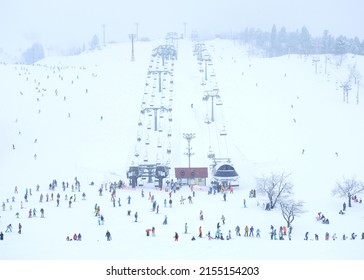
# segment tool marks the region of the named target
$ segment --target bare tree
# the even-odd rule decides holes
[[[303,201],[297,201],[297,202],[293,200],[284,200],[286,201],[281,201],[280,204],[282,215],[285,220],[287,223],[287,227],[289,228],[296,217],[305,212],[303,208]]]
[[[344,178],[342,182],[338,182],[337,181],[336,186],[332,191],[333,196],[346,197],[348,198],[348,207],[351,207],[351,203],[352,197],[364,191],[364,185],[363,183],[356,180],[355,177],[351,177],[353,178],[347,179]]]
[[[354,79],[354,84],[357,84],[358,81],[361,77],[360,71],[357,69],[356,64],[354,65],[349,66],[349,72],[350,70],[349,79]]]
[[[274,208],[277,202],[283,202],[289,198],[292,193],[293,185],[287,178],[291,175],[286,173],[278,174],[273,173],[269,176],[265,176],[256,179],[257,183],[257,191],[262,194],[267,195],[269,200],[269,207],[265,209],[269,210]]]

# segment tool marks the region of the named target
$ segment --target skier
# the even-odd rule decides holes
[[[135,222],[137,222],[138,216],[138,212],[135,212],[134,218],[135,216]]]
[[[330,236],[328,232],[326,232],[325,235],[325,239],[326,241],[329,240],[329,236]]]
[[[167,225],[167,216],[166,214],[163,222],[163,225]]]
[[[178,233],[176,232],[175,231],[174,240],[177,241],[178,241],[179,237]]]
[[[259,227],[256,231],[256,237],[259,237],[260,239],[260,231]]]
[[[343,206],[343,211],[346,211],[346,203],[344,201]]]
[[[306,232],[304,240],[308,240],[309,232]]]
[[[107,231],[105,236],[107,237],[107,241],[111,241],[112,240],[111,235],[111,234],[107,229]]]
[[[200,225],[199,230],[199,237],[202,238],[202,227]]]
[[[10,223],[7,227],[5,232],[12,232],[12,226]]]
[[[224,226],[225,224],[225,219],[224,215],[222,215],[221,220],[223,224]]]
[[[203,219],[203,212],[201,209],[200,212],[199,217],[202,222]]]
[[[240,232],[240,228],[238,224],[235,228],[235,231],[237,236],[241,236]]]
[[[19,223],[18,228],[18,233],[21,234],[22,227],[21,223]]]
[[[127,199],[128,200],[128,204],[130,204],[131,198],[129,195]]]
[[[79,233],[77,237],[77,240],[80,241],[82,240],[82,237],[80,233]]]
[[[187,234],[188,228],[188,226],[186,222],[185,224],[185,234]]]
[[[247,237],[248,237],[249,230],[249,226],[248,228],[247,224],[244,230],[245,230],[244,236]]]
[[[254,237],[254,228],[252,225],[250,228],[249,237],[252,236]]]
[[[0,240],[4,240],[4,236],[3,232],[0,232]]]

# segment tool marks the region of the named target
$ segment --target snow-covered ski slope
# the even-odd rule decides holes
[[[209,166],[208,151],[211,146],[217,156],[230,158],[240,177],[240,187],[224,201],[220,195],[208,195],[204,187],[197,188],[193,204],[179,205],[180,195],[187,197],[190,193],[187,187],[173,195],[173,208],[164,208],[163,201],[169,194],[145,186],[146,197],[141,197],[140,188],[119,190],[116,195],[122,199],[122,206],[113,208],[108,191],[101,198],[97,192],[101,184],[122,180],[126,181],[126,171],[135,159],[135,145],[139,127],[138,122],[152,50],[165,41],[135,42],[135,61],[131,61],[130,43],[110,45],[99,50],[70,57],[49,57],[32,66],[26,65],[0,64],[0,128],[1,132],[0,159],[0,203],[5,202],[7,210],[0,209],[0,230],[4,232],[7,224],[13,223],[14,233],[5,233],[5,240],[0,242],[0,259],[7,259],[225,259],[363,259],[364,240],[340,240],[342,234],[363,233],[363,204],[354,203],[344,216],[337,214],[346,199],[332,197],[331,192],[338,180],[353,176],[363,181],[364,152],[363,141],[364,108],[361,87],[359,105],[356,104],[357,85],[352,84],[348,103],[343,102],[341,83],[348,79],[351,67],[355,66],[360,73],[364,73],[364,58],[345,54],[342,64],[338,65],[339,57],[321,55],[317,72],[311,56],[290,55],[273,58],[255,56],[247,47],[231,41],[220,40],[206,41],[205,45],[213,60],[207,69],[216,73],[212,84],[201,85],[204,75],[193,52],[193,42],[181,39],[178,43],[178,59],[174,64],[171,154],[172,179],[174,167],[187,166],[186,142],[182,133],[196,133],[191,143],[192,149],[191,165],[198,167]],[[271,241],[268,231],[271,224],[277,228],[285,223],[278,209],[268,212],[261,210],[266,197],[248,199],[248,192],[255,187],[255,178],[273,172],[287,172],[294,186],[295,200],[304,200],[306,213],[294,220],[292,241]],[[209,229],[213,235],[222,214],[227,218],[223,233],[232,231],[233,239],[228,241],[206,240],[190,241],[192,235],[197,236],[199,225],[203,227],[204,237]],[[211,99],[207,102],[202,100],[205,89],[218,85],[222,105],[215,105],[215,123],[205,124],[206,115],[211,117]],[[64,194],[60,187],[62,180],[73,185],[76,175],[81,184],[81,191],[70,209],[64,197],[73,195],[69,188]],[[59,187],[54,191],[61,194],[61,207],[56,208],[56,201],[39,203],[39,195],[49,193],[48,186],[53,179],[57,179]],[[235,225],[259,227],[262,233],[261,239],[235,237]],[[95,202],[99,204],[107,224],[99,226],[93,212]],[[29,208],[44,208],[46,218],[28,218]],[[152,213],[148,194],[150,190],[160,206],[160,214]],[[316,212],[322,212],[330,219],[331,225],[323,225],[315,221]],[[79,231],[84,237],[82,242],[66,242],[65,237]],[[305,231],[319,234],[320,241],[303,241]],[[144,229],[156,226],[156,237],[146,237]],[[335,242],[323,240],[326,231],[339,237]],[[32,195],[26,204],[23,197],[26,189],[32,188]],[[106,242],[105,234],[107,229],[112,233],[113,242]],[[23,223],[23,234],[16,234],[18,222]],[[175,242],[172,238],[176,230],[180,235],[180,242]],[[199,210],[204,210],[205,220],[199,221]],[[162,226],[164,215],[168,215],[169,225]],[[185,221],[189,226],[189,234],[183,235]],[[134,223],[134,211],[139,213],[139,223]],[[132,195],[131,206],[127,205],[126,197]],[[242,206],[242,199],[247,198],[247,209]],[[81,201],[82,191],[86,193],[88,199]],[[219,135],[225,125],[227,136]],[[36,184],[40,184],[40,192],[35,192]],[[20,201],[24,201],[24,209],[20,209]],[[16,220],[15,212],[20,212],[20,218]],[[16,185],[20,194],[13,193]],[[130,208],[132,217],[125,215]]]

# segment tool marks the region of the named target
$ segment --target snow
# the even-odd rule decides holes
[[[337,181],[354,176],[359,180],[363,180],[362,168],[364,164],[363,130],[364,116],[363,103],[356,104],[356,84],[350,92],[348,104],[343,102],[340,84],[349,76],[349,66],[355,64],[360,73],[364,73],[364,58],[347,54],[342,65],[337,66],[333,55],[328,63],[325,75],[325,56],[320,56],[317,75],[311,57],[292,55],[270,58],[251,55],[246,47],[230,41],[216,40],[205,42],[214,64],[207,69],[213,68],[223,104],[215,107],[215,123],[208,125],[204,123],[205,117],[211,113],[211,103],[202,101],[204,87],[200,85],[203,78],[190,41],[180,40],[178,44],[178,59],[174,64],[171,156],[159,154],[161,161],[169,159],[172,167],[170,178],[174,178],[174,167],[188,166],[186,154],[187,141],[182,137],[183,133],[195,133],[196,137],[191,142],[194,154],[191,158],[191,166],[208,167],[210,162],[207,156],[210,145],[218,156],[230,158],[240,177],[240,186],[224,201],[221,194],[208,195],[206,186],[196,186],[192,204],[179,202],[181,196],[187,197],[192,193],[187,185],[172,195],[173,207],[164,207],[163,200],[168,197],[168,192],[144,185],[145,198],[140,195],[142,187],[117,189],[116,198],[121,198],[122,206],[113,207],[108,190],[99,196],[98,189],[103,184],[121,180],[128,182],[126,175],[129,166],[137,160],[134,156],[139,116],[152,50],[164,41],[135,42],[135,61],[131,61],[130,43],[109,45],[98,50],[70,57],[49,57],[32,66],[9,64],[0,64],[0,126],[2,137],[0,148],[0,203],[5,202],[7,210],[0,212],[0,229],[4,234],[4,240],[0,242],[0,260],[131,260],[247,259],[251,260],[363,260],[364,241],[360,239],[363,228],[363,204],[356,203],[342,215],[338,214],[345,199],[331,196],[331,192]],[[249,198],[249,191],[255,187],[255,179],[273,172],[287,172],[294,186],[294,198],[305,201],[305,212],[293,222],[292,240],[271,241],[269,233],[270,224],[277,228],[286,224],[278,209],[268,212],[261,209],[266,197]],[[206,235],[209,230],[213,236],[223,214],[227,219],[221,230],[226,235],[230,229],[234,237],[230,240],[207,240]],[[53,194],[61,193],[60,206],[56,208],[56,201],[39,202],[40,194],[52,193],[47,187],[55,178],[59,183]],[[261,229],[261,238],[235,237],[236,224],[243,229],[246,225]],[[154,146],[148,150],[149,161],[153,161],[158,153],[156,132],[149,131]],[[81,192],[73,192],[70,187],[64,192],[61,186],[62,181],[74,184],[75,176],[81,182]],[[99,226],[94,213],[95,203],[99,204],[106,223]],[[151,211],[152,205],[147,196],[150,191],[160,206],[159,214]],[[330,225],[323,225],[314,218],[321,210],[330,220]],[[320,241],[303,241],[305,231],[319,235]],[[66,237],[80,232],[84,240],[67,242]],[[325,232],[338,234],[338,240],[323,241]],[[359,236],[356,240],[340,240],[343,234],[350,235],[353,231]],[[76,200],[69,209],[65,195],[76,195]],[[147,237],[144,230],[155,226],[156,236]],[[33,190],[28,202],[23,199],[26,187]],[[28,210],[37,208],[37,217],[28,218]],[[4,233],[9,222],[14,226],[13,233]],[[113,241],[107,242],[105,234],[109,229]],[[203,230],[203,239],[197,238],[199,225]],[[23,225],[22,235],[17,233],[18,222]],[[218,135],[224,125],[228,136]],[[45,218],[40,218],[40,207],[45,209]],[[168,225],[162,225],[164,215],[168,215]],[[175,232],[179,233],[180,239],[177,243],[173,238]],[[199,220],[200,209],[204,212],[204,221]],[[188,234],[184,234],[184,224],[188,222]],[[139,215],[138,222],[133,222],[136,210]],[[168,138],[163,136],[163,146],[167,145]],[[247,208],[243,208],[243,198],[247,199]],[[130,195],[132,199],[129,206],[126,199]],[[141,156],[147,147],[141,146]],[[40,192],[36,191],[36,184],[40,184]],[[20,193],[13,194],[16,185]],[[86,201],[80,196],[86,192]],[[20,210],[21,200],[25,208]],[[20,213],[19,219],[14,215]]]

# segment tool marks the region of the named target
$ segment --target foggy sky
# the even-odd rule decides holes
[[[313,36],[321,36],[325,28],[334,36],[343,35],[350,37],[358,36],[360,40],[364,39],[364,24],[363,15],[364,1],[358,0],[249,0],[127,0],[0,0],[0,48],[7,45],[18,46],[22,42],[37,42],[50,46],[78,45],[89,42],[94,34],[102,38],[102,24],[106,25],[106,41],[123,41],[128,40],[128,33],[136,33],[136,27],[138,22],[139,37],[162,38],[169,30],[184,34],[184,23],[186,23],[187,36],[194,30],[201,34],[215,34],[223,32],[238,32],[243,30],[247,27],[259,28],[264,31],[270,31],[274,23],[278,30],[284,26],[287,31],[295,31],[305,25]]]

